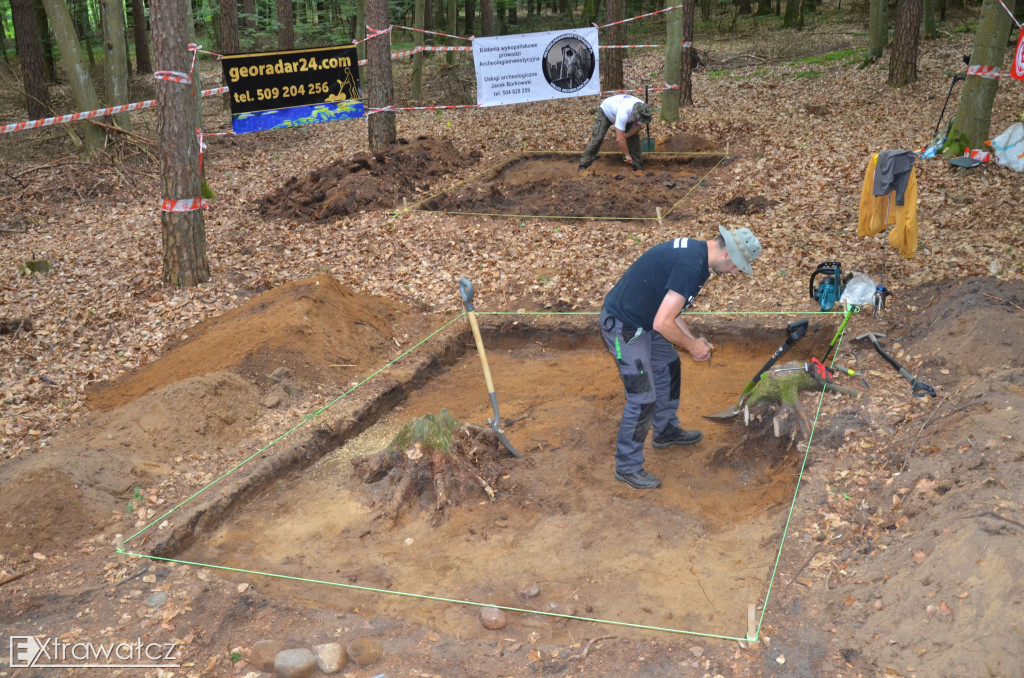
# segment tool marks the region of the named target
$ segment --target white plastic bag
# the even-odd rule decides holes
[[[1005,131],[991,141],[998,164],[1008,167],[1013,170],[1019,172],[1024,171],[1024,122],[1014,122]]]
[[[840,304],[861,305],[874,304],[874,295],[876,288],[876,282],[869,276],[862,273],[855,273],[846,285],[840,299]]]

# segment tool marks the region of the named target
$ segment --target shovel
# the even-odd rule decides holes
[[[641,139],[642,144],[641,149],[643,153],[647,153],[654,152],[656,146],[655,139],[651,138],[650,130],[650,126],[649,122],[646,126],[646,138]],[[649,84],[646,79],[644,79],[645,99],[645,103],[649,103]]]
[[[495,432],[500,443],[515,457],[521,458],[521,455],[510,442],[499,427],[500,421],[499,409],[491,376],[479,328],[475,315],[472,301],[474,290],[471,282],[463,276],[459,282],[459,289],[470,324],[484,373],[485,381],[493,411],[493,419],[489,419],[488,423]]]
[[[786,329],[787,335],[785,341],[743,389],[736,405],[721,412],[704,416],[709,419],[720,420],[729,419],[739,414],[744,401],[754,389],[761,377],[788,349],[806,333],[809,321],[806,319],[789,324]]]

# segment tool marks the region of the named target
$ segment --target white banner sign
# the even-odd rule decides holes
[[[477,84],[477,105],[492,106],[600,94],[600,87],[597,28],[587,28],[494,37],[479,37],[474,39],[473,52]]]

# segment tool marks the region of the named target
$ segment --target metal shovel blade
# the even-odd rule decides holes
[[[706,415],[703,417],[710,419],[716,419],[723,420],[732,418],[743,412],[738,406],[733,406],[720,412]]]

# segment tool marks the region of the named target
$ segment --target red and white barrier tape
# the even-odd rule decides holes
[[[454,39],[473,41],[476,37],[472,36],[467,38],[465,37],[453,35],[432,31],[397,25],[392,25],[390,29],[396,29],[412,31],[432,35],[436,35]]]
[[[1000,67],[983,65],[971,65],[967,71],[967,75],[991,79],[996,79],[1002,77],[1006,77],[1006,74],[1001,73]]]
[[[432,51],[473,51],[473,46],[418,46],[412,50],[397,52],[391,54],[391,59],[414,55],[421,52]]]
[[[676,6],[668,7],[645,14],[629,18],[622,20],[599,26],[594,23],[595,28],[601,29],[616,25],[622,24],[644,18],[652,16],[669,11],[682,8],[681,4]]]
[[[999,0],[1000,3],[1004,10],[1007,12],[1018,28],[1022,28],[1022,24],[1016,18],[1007,6],[1003,1],[1004,0]]]
[[[179,199],[181,200],[166,199],[162,200],[160,209],[165,212],[180,213],[193,211],[208,208],[208,204],[206,200],[202,198],[194,198],[192,199]]]
[[[188,49],[194,53],[200,52],[214,56],[219,60],[223,57],[220,53],[202,49],[202,45],[198,45],[194,43],[189,43]]]
[[[632,44],[630,45],[600,45],[598,49],[619,49],[642,48],[662,48],[666,45],[650,44]]]
[[[78,121],[125,112],[147,109],[156,105],[156,99],[90,111],[64,115],[29,121],[9,124],[0,127],[0,134]],[[229,87],[219,87],[202,91],[202,97],[228,93]]]
[[[674,90],[679,89],[679,85],[673,85],[665,82],[663,87],[651,87],[646,90],[643,88],[633,89],[611,90],[600,92],[600,95],[627,94],[645,92],[656,92],[666,90]]]
[[[175,71],[158,71],[154,73],[154,78],[158,80],[164,80],[188,84],[192,83],[191,75],[186,73]]]

